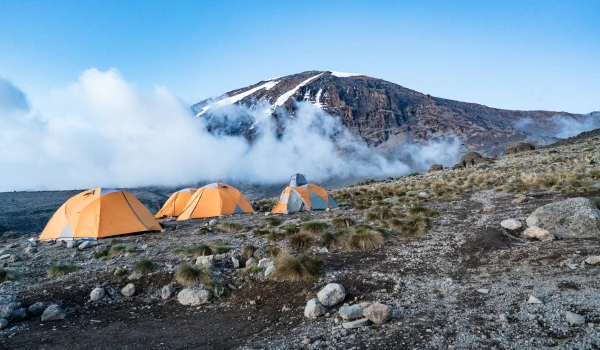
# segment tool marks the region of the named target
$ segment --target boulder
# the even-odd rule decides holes
[[[600,264],[600,256],[589,256],[585,261],[585,263],[591,265],[595,265]]]
[[[161,295],[162,299],[166,300],[171,298],[174,296],[175,292],[176,291],[174,286],[170,284],[164,285],[161,291]]]
[[[3,329],[7,327],[9,323],[10,322],[6,319],[2,318],[0,318],[0,329]]]
[[[206,290],[196,287],[186,288],[180,291],[177,296],[178,302],[183,305],[190,306],[196,306],[209,303],[212,297],[212,293],[210,291]]]
[[[252,257],[248,259],[245,264],[246,268],[256,267],[258,265],[258,261],[254,258],[252,258]]]
[[[26,318],[27,316],[27,310],[24,308],[19,308],[12,311],[10,319],[13,320],[22,320]]]
[[[130,297],[134,295],[136,291],[135,285],[132,283],[130,283],[121,289],[121,294],[127,297]]]
[[[572,198],[566,200],[545,205],[535,210],[526,220],[528,227],[536,226],[551,231],[556,237],[565,238],[588,238],[600,236],[600,211],[595,206],[593,202],[585,198]]]
[[[370,305],[363,310],[363,315],[372,322],[376,324],[382,324],[386,322],[391,319],[392,315],[392,310],[390,306],[376,302]]]
[[[37,302],[28,307],[28,312],[34,315],[38,315],[42,314],[47,307],[47,304],[42,302]]]
[[[319,316],[324,315],[327,311],[325,307],[315,298],[309,300],[306,305],[304,311],[304,316],[311,319],[317,318]]]
[[[523,236],[527,237],[525,238],[537,239],[542,241],[553,240],[554,236],[548,231],[535,226],[527,228],[523,233]]]
[[[99,287],[94,289],[93,289],[91,293],[90,294],[90,300],[94,301],[98,301],[103,299],[105,295],[105,291],[104,288]]]
[[[208,256],[199,256],[196,260],[196,265],[206,266],[210,268],[212,268],[214,261],[214,255],[210,255]]]
[[[475,164],[480,164],[485,163],[485,158],[480,154],[476,152],[472,151],[470,151],[461,157],[460,162],[461,166],[466,168],[467,167],[471,167],[477,165]]]
[[[515,219],[507,219],[505,220],[504,220],[500,223],[501,227],[511,231],[516,231],[522,228],[523,225],[522,224],[519,220]]]
[[[259,261],[257,266],[260,268],[267,268],[269,266],[273,265],[273,264],[269,258],[264,258]]]
[[[358,319],[363,317],[363,312],[364,308],[362,306],[358,305],[354,305],[350,306],[341,306],[338,312],[341,317],[345,320],[353,320]]]
[[[578,314],[568,311],[567,311],[565,315],[566,320],[571,326],[582,325],[585,323],[585,318],[582,316]]]
[[[435,164],[431,165],[428,171],[428,172],[441,171],[443,170],[443,166],[440,164]]]
[[[62,320],[66,317],[66,313],[60,306],[56,304],[52,304],[45,309],[42,315],[41,320],[42,322],[58,320]]]
[[[319,291],[317,295],[318,301],[326,307],[330,307],[335,305],[343,301],[346,296],[346,292],[344,288],[341,284],[333,283],[328,283],[324,288]]]
[[[345,329],[349,329],[365,327],[370,325],[370,321],[366,318],[362,318],[357,320],[343,323],[342,326]]]
[[[277,268],[273,265],[272,265],[268,267],[267,267],[264,274],[265,276],[266,277],[267,277],[273,273],[276,269]]]

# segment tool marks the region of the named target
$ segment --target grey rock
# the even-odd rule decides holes
[[[350,306],[341,306],[338,312],[341,317],[345,320],[353,320],[358,319],[363,317],[363,307],[359,305],[354,305]]]
[[[27,254],[33,254],[37,252],[37,247],[33,245],[27,245],[27,246],[24,251]]]
[[[44,311],[41,318],[42,322],[49,321],[59,320],[63,320],[66,316],[66,312],[58,305],[57,304],[53,304],[49,306],[44,310]]]
[[[218,224],[218,220],[214,219],[211,219],[209,222],[209,226],[212,227],[216,226]]]
[[[261,268],[266,268],[271,265],[273,264],[269,258],[262,258],[264,259],[260,259],[260,261],[258,263],[258,267]]]
[[[527,302],[531,304],[543,304],[543,302],[534,296],[532,295],[530,295],[528,300]]]
[[[499,316],[499,321],[503,323],[507,323],[508,321],[508,317],[506,313],[500,313]]]
[[[11,254],[3,254],[5,255],[0,255],[0,260],[4,260],[10,258]]]
[[[164,285],[161,291],[161,295],[162,299],[166,300],[171,298],[175,295],[175,291],[176,291],[174,286],[170,284]]]
[[[319,251],[319,253],[327,253],[329,252],[328,248],[324,247],[322,247]]]
[[[273,273],[276,269],[277,268],[273,265],[272,265],[268,267],[267,267],[265,271],[265,277],[267,277]]]
[[[121,289],[121,294],[127,297],[130,297],[134,295],[136,291],[136,288],[134,284],[132,283],[130,283]]]
[[[527,238],[540,240],[543,241],[553,240],[554,239],[554,235],[547,230],[541,228],[536,226],[533,226],[528,228],[523,232],[523,236]]]
[[[138,280],[142,278],[143,276],[143,274],[142,273],[138,271],[134,271],[127,277],[129,281],[130,280]]]
[[[595,265],[600,264],[600,256],[589,256],[585,261],[585,263],[591,265]]]
[[[9,323],[9,321],[8,320],[4,318],[0,318],[0,329],[3,329],[7,327]]]
[[[479,289],[476,291],[482,294],[487,294],[489,293],[489,289],[485,289],[481,288],[483,289]]]
[[[521,229],[523,225],[522,224],[519,220],[515,219],[508,219],[504,220],[500,223],[501,227],[502,227],[511,231],[515,231]]]
[[[98,301],[103,299],[105,295],[105,291],[104,288],[99,287],[94,289],[93,289],[91,293],[90,294],[90,300],[94,301]]]
[[[239,268],[240,266],[240,264],[239,259],[233,256],[231,257],[232,263],[234,268]]]
[[[576,238],[596,237],[600,236],[600,211],[595,206],[593,202],[585,198],[573,198],[545,205],[535,210],[526,220],[528,227],[536,226],[551,231],[556,237],[565,238]]]
[[[565,313],[566,320],[571,326],[582,325],[585,323],[585,318],[582,316],[578,314],[568,311]]]
[[[205,266],[212,268],[214,261],[214,255],[210,255],[206,256],[199,256],[196,260],[196,265]]]
[[[370,323],[369,319],[365,318],[363,318],[356,320],[342,323],[342,327],[345,329],[361,328],[362,327],[368,326],[371,324]]]
[[[252,258],[252,257],[248,259],[245,264],[246,268],[256,267],[258,265],[258,261],[254,258]]]
[[[186,288],[180,291],[177,296],[179,304],[190,306],[196,306],[209,303],[212,297],[212,293],[210,291],[206,290],[196,287]]]
[[[318,292],[317,297],[320,303],[327,307],[333,306],[341,302],[345,299],[346,295],[345,288],[341,284],[335,283],[329,283],[322,289]]]
[[[47,304],[42,302],[37,302],[28,307],[29,314],[30,313],[34,315],[38,315],[42,314],[47,307]]]
[[[77,248],[80,242],[75,240],[70,240],[72,241],[68,241],[66,247],[69,248]]]
[[[310,319],[313,319],[325,314],[327,311],[325,307],[315,298],[314,298],[310,300],[309,300],[306,305],[304,311],[304,316]]]
[[[10,319],[13,320],[22,320],[26,318],[27,316],[27,310],[24,308],[18,308],[20,309],[15,309],[12,311]]]
[[[8,257],[8,262],[12,263],[17,262],[22,260],[21,257],[15,254],[11,254],[9,258]]]
[[[15,309],[15,304],[17,303],[7,303],[5,304],[0,304],[0,318],[10,319],[11,316],[14,309]]]
[[[388,321],[392,316],[392,310],[390,306],[376,302],[370,305],[363,310],[363,315],[367,318],[372,322],[376,324],[382,324]]]
[[[89,248],[93,246],[93,242],[91,241],[85,241],[79,245],[78,248],[81,249],[85,249]]]

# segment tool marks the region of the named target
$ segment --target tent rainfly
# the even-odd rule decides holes
[[[279,201],[272,211],[272,213],[292,213],[307,210],[322,210],[338,208],[337,204],[324,188],[314,184],[308,184],[303,174],[294,174],[291,178],[289,185],[283,191],[280,196]]]
[[[240,191],[235,188],[223,183],[212,183],[198,189],[191,197],[182,213],[178,216],[177,221],[214,217],[224,215],[247,213],[255,212],[250,203]]]
[[[182,213],[186,206],[189,200],[192,196],[197,190],[196,188],[185,188],[173,193],[165,203],[158,213],[155,216],[157,219],[169,217],[177,217]]]

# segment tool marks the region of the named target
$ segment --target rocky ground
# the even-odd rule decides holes
[[[0,333],[0,348],[79,349],[184,349],[188,348],[289,349],[321,348],[342,349],[386,348],[453,349],[538,349],[542,348],[600,349],[600,265],[594,257],[600,255],[600,213],[593,203],[600,194],[599,166],[595,159],[600,149],[600,138],[596,136],[563,145],[489,160],[472,168],[440,171],[359,185],[332,192],[341,204],[341,210],[280,215],[277,223],[263,213],[218,218],[219,227],[207,220],[185,222],[163,221],[164,232],[102,240],[88,246],[70,247],[63,243],[40,242],[33,247],[24,240],[33,236],[4,235],[0,240],[0,265],[17,277],[0,284],[0,316],[9,322]],[[323,260],[322,273],[312,279],[291,281],[266,272],[279,269],[274,247],[280,247],[299,257],[301,251],[290,245],[293,238],[285,229],[317,221],[328,223],[325,231],[338,234],[338,244],[325,250],[316,237],[304,253]],[[179,292],[186,288],[176,281],[175,274],[182,262],[210,265],[212,280],[192,288],[194,298]],[[384,236],[383,245],[373,249],[351,250],[348,242],[355,226],[365,224]],[[416,219],[409,213],[418,206],[429,208],[428,229],[418,232],[404,229],[401,223]],[[200,259],[180,251],[203,244],[230,248]],[[555,239],[542,240],[524,238],[525,227],[533,222]],[[59,277],[48,277],[48,268],[59,263],[76,265],[77,270]],[[547,205],[575,197],[593,199],[569,213],[569,201],[553,209]],[[246,246],[257,247],[254,257],[262,260],[259,267],[244,267]],[[334,304],[319,312],[318,307],[306,311],[307,302],[316,297],[323,304],[335,298]],[[341,298],[320,291],[332,282],[344,286]],[[354,225],[345,231],[332,228],[335,219],[350,218]],[[144,257],[152,262],[153,268],[139,273],[135,268]],[[340,317],[340,313],[358,310],[358,321],[350,322]],[[382,308],[378,314],[360,308]],[[500,224],[509,218],[519,221],[510,223]],[[538,221],[527,220],[533,212]]]

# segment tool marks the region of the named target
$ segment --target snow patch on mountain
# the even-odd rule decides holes
[[[272,109],[274,109],[278,106],[282,106],[289,98],[295,94],[298,89],[315,79],[322,75],[324,73],[321,73],[317,75],[305,80],[298,85],[293,89],[285,93],[279,97],[273,105]]]
[[[268,81],[268,82],[259,86],[236,95],[225,98],[217,101],[206,106],[202,108],[200,112],[196,114],[197,117],[202,115],[208,111],[217,109],[224,106],[233,104],[239,101],[257,91],[263,89],[269,90],[275,86],[280,82],[278,81]]]
[[[334,71],[330,71],[331,74],[337,77],[344,77],[359,76],[363,74],[354,73],[350,73]]]

